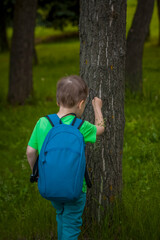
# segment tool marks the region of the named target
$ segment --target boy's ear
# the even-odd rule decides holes
[[[84,102],[86,101],[82,100],[78,103],[78,106],[81,110],[83,103],[84,105]]]
[[[58,107],[60,106],[58,102],[56,102]]]

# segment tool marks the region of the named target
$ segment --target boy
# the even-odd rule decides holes
[[[66,124],[70,124],[76,115],[79,119],[83,114],[88,93],[88,89],[86,83],[78,76],[68,76],[58,81],[57,88],[57,105],[59,106],[59,110],[57,114],[59,118],[61,118],[62,123]],[[78,200],[66,203],[52,202],[53,207],[56,209],[56,218],[58,226],[58,240],[77,240],[80,233],[80,228],[82,224],[82,216],[85,205],[87,188],[86,183],[84,178],[82,192]],[[46,117],[41,117],[37,123],[34,129],[28,144],[26,153],[27,155],[28,161],[32,170],[37,157],[37,152],[40,153],[43,142],[48,133],[52,127],[50,123]],[[85,143],[90,142],[95,143],[97,135],[101,135],[104,131],[104,123],[102,114],[101,110],[102,106],[102,102],[100,98],[95,97],[92,101],[95,117],[95,125],[92,124],[86,121],[85,120],[83,124],[79,129],[82,134],[84,138]]]

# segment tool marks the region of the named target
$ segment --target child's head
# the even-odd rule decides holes
[[[72,76],[65,77],[59,80],[57,84],[57,93],[56,98],[57,96],[57,102],[59,106],[62,106],[67,108],[71,108],[83,100],[85,101],[87,97],[88,93],[88,88],[86,84],[82,78],[78,76],[74,75],[70,75]]]

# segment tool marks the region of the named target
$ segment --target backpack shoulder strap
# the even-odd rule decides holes
[[[84,122],[84,120],[80,119],[75,117],[74,120],[75,120],[74,123],[71,124],[76,127],[78,129],[80,129]],[[86,165],[85,172],[85,178],[88,189],[89,188],[93,187],[92,186],[92,185],[88,172],[87,167]]]
[[[77,118],[76,118],[73,124],[72,122],[72,125],[76,127],[78,129],[80,129],[84,122],[84,120]]]
[[[52,114],[45,116],[48,120],[52,126],[53,127],[57,125],[62,123],[60,118],[59,118],[57,114]],[[80,119],[75,116],[75,117],[72,122],[71,125],[77,127],[75,128],[80,129],[84,122],[84,120]]]
[[[57,114],[51,114],[46,116],[45,116],[48,120],[52,126],[53,127],[59,124],[60,124],[60,119]]]

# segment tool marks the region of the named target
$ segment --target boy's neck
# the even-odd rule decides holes
[[[73,113],[77,115],[76,112],[76,111],[75,107],[71,108],[67,108],[60,106],[59,110],[57,114],[59,118],[60,118],[70,113]]]

